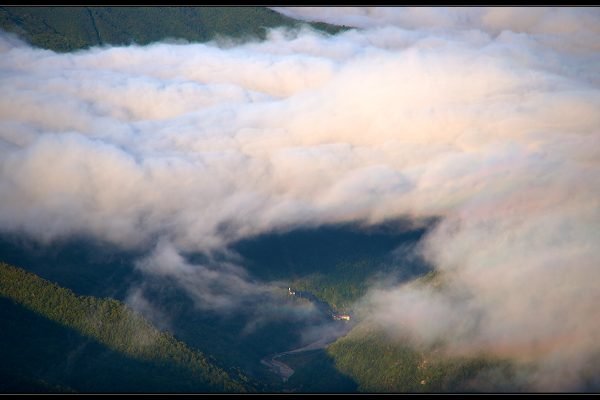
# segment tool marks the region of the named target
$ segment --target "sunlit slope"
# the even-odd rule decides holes
[[[297,26],[299,22],[275,12],[265,7],[0,7],[0,28],[17,34],[35,46],[60,51],[71,51],[97,45],[145,44],[169,38],[174,39],[182,39],[194,42],[204,42],[219,36],[238,38],[247,37],[264,38],[266,29],[281,26]],[[317,29],[333,33],[341,29],[329,24],[317,23],[310,25]]]
[[[370,320],[363,309],[360,323],[347,335],[328,347],[327,352],[332,357],[337,368],[357,382],[359,391],[374,392],[452,392],[509,391],[522,390],[518,385],[515,366],[508,361],[481,354],[465,356],[447,353],[442,342],[431,345],[418,344],[406,337],[389,335],[382,327]],[[444,277],[438,273],[433,271],[409,283],[412,285],[427,286],[438,289],[444,286]]]
[[[392,340],[382,332],[363,325],[356,328],[348,335],[330,346],[327,353],[333,358],[337,368],[357,382],[360,391],[371,392],[441,392],[501,390],[497,387],[487,387],[482,379],[486,374],[491,373],[495,376],[504,376],[508,382],[512,374],[509,363],[481,356],[472,358],[446,356],[434,348],[420,349],[405,342]],[[505,390],[512,389],[506,386]]]
[[[201,353],[190,348],[168,333],[159,331],[142,317],[118,301],[111,299],[101,299],[89,296],[78,296],[71,291],[17,268],[0,263],[0,295],[54,322],[57,327],[69,328],[84,338],[90,339],[102,346],[121,355],[129,364],[137,362],[139,367],[146,365],[147,375],[139,390],[154,387],[153,374],[164,382],[163,390],[223,391],[230,392],[246,391],[247,387],[242,382],[247,379],[239,374],[235,379]],[[136,377],[140,372],[129,368],[123,368],[123,374],[131,370]],[[77,389],[87,391],[87,387]],[[97,379],[106,379],[99,375]],[[111,386],[108,390],[115,390]]]

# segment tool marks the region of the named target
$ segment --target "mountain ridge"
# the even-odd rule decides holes
[[[199,351],[190,348],[167,332],[160,331],[141,316],[117,300],[105,298],[101,299],[90,296],[78,296],[70,290],[59,286],[21,269],[0,262],[0,297],[8,299],[52,321],[70,328],[95,341],[109,348],[134,359],[165,365],[187,372],[197,380],[198,388],[204,388],[208,391],[245,392],[249,388],[235,379],[248,380],[245,376],[240,375],[234,379],[224,370],[217,366]]]

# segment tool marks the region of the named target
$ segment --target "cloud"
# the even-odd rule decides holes
[[[486,351],[515,358],[539,361],[539,374],[532,379],[539,389],[572,389],[598,349],[598,296],[594,286],[599,278],[599,146],[599,13],[594,9],[412,9],[279,10],[287,14],[359,27],[331,37],[305,28],[298,31],[272,30],[265,41],[226,45],[157,43],[147,46],[105,47],[65,54],[31,48],[9,36],[0,37],[0,230],[24,233],[44,241],[84,234],[125,247],[150,246],[156,250],[138,265],[147,273],[172,276],[202,303],[217,308],[235,307],[234,296],[263,291],[238,265],[191,265],[181,253],[220,251],[236,240],[268,231],[351,221],[375,223],[398,217],[414,219],[438,218],[440,223],[422,242],[423,255],[447,279],[447,289],[441,292],[410,286],[374,290],[368,299],[374,317],[391,329],[427,342],[443,336],[457,351]]]
[[[563,36],[576,33],[586,33],[598,34],[600,30],[597,25],[598,11],[591,7],[584,8],[546,7],[454,7],[450,8],[438,7],[329,7],[325,9],[321,7],[273,7],[273,9],[292,18],[330,23],[358,28],[376,28],[384,26],[394,26],[414,30],[469,30],[474,29],[494,33],[505,31],[534,34],[558,34]]]
[[[170,243],[161,242],[156,247],[147,257],[137,262],[137,268],[147,274],[166,279],[172,279],[188,293],[192,295],[192,299],[199,308],[219,311],[237,309],[241,304],[246,303],[250,300],[258,301],[259,297],[268,295],[273,289],[259,283],[252,283],[249,279],[245,270],[238,266],[226,262],[198,264],[189,263]]]
[[[200,261],[193,261],[179,250],[172,243],[161,239],[151,252],[137,261],[135,266],[138,271],[142,272],[146,279],[138,285],[131,288],[127,301],[130,306],[161,326],[171,327],[171,317],[167,310],[172,309],[172,305],[164,303],[162,296],[156,296],[156,290],[166,287],[175,287],[181,289],[191,299],[196,310],[228,317],[238,317],[243,314],[244,326],[240,333],[248,334],[273,321],[303,322],[308,325],[322,321],[323,317],[314,304],[309,302],[295,302],[290,299],[284,282],[272,281],[267,283],[258,281],[252,278],[245,269],[230,260],[207,257]],[[219,258],[236,258],[231,255],[224,257]]]
[[[152,301],[145,296],[143,286],[137,286],[130,289],[125,302],[130,308],[142,315],[147,319],[151,321],[153,325],[162,330],[172,329],[170,316],[154,305]]]

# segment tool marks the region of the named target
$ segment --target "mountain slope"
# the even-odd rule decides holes
[[[328,347],[327,351],[339,371],[348,375],[357,382],[359,391],[374,392],[459,392],[515,391],[524,390],[519,385],[517,374],[517,364],[486,354],[476,354],[465,356],[447,353],[442,342],[431,345],[418,345],[408,338],[392,337],[380,326],[366,315],[362,315],[363,319],[353,328],[351,332]],[[410,284],[427,286],[440,291],[444,285],[444,277],[439,273],[433,271],[415,280]]]
[[[368,228],[353,224],[345,224],[293,230],[289,232],[273,232],[242,240],[234,245],[234,249],[242,256],[249,271],[264,280],[281,280],[287,282],[289,286],[302,291],[308,291],[338,311],[348,311],[353,303],[366,293],[368,287],[380,279],[402,281],[409,280],[427,273],[431,268],[425,262],[406,250],[412,248],[423,236],[428,225],[421,227],[411,226],[405,221],[395,221]]]
[[[123,356],[130,362],[146,365],[148,374],[146,386],[141,386],[140,391],[155,386],[152,382],[153,377],[164,379],[164,390],[220,391],[233,392],[247,391],[242,381],[248,380],[240,374],[234,378],[201,353],[190,348],[168,333],[159,331],[143,318],[118,301],[111,299],[101,299],[89,296],[78,296],[68,289],[63,288],[20,269],[0,262],[0,295],[44,317],[60,326],[72,329],[80,338],[74,342],[81,342],[84,338]],[[20,324],[14,319],[3,319],[13,324]],[[5,299],[3,312],[11,312],[6,310],[7,304]],[[174,378],[174,385],[169,379]],[[87,361],[93,362],[94,358]]]
[[[299,22],[264,7],[0,7],[0,28],[17,34],[35,46],[58,51],[69,51],[105,44],[118,45],[134,43],[146,44],[168,38],[188,40],[194,42],[203,42],[213,39],[218,35],[237,38],[248,37],[264,38],[266,29],[281,26],[299,26]],[[335,34],[343,28],[321,23],[309,24],[316,29]]]

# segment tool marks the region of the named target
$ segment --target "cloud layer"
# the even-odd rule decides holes
[[[329,37],[306,29],[299,31],[273,30],[265,42],[176,44],[99,48],[64,55],[29,47],[4,34],[0,41],[0,230],[24,233],[44,241],[84,234],[125,247],[160,243],[141,267],[162,274],[166,265],[177,265],[179,283],[207,289],[194,291],[217,303],[230,301],[211,292],[212,284],[245,286],[244,273],[232,265],[217,278],[210,269],[180,274],[190,269],[179,252],[221,250],[234,240],[270,230],[351,221],[374,223],[397,217],[416,219],[440,216],[442,222],[422,242],[423,255],[446,277],[449,286],[442,293],[410,286],[374,291],[368,301],[376,319],[391,329],[427,342],[442,336],[460,351],[486,351],[505,356],[541,360],[533,383],[544,389],[570,389],[582,383],[577,379],[600,344],[599,283],[600,169],[599,11],[592,9],[473,9],[281,10],[281,13],[360,27]]]

